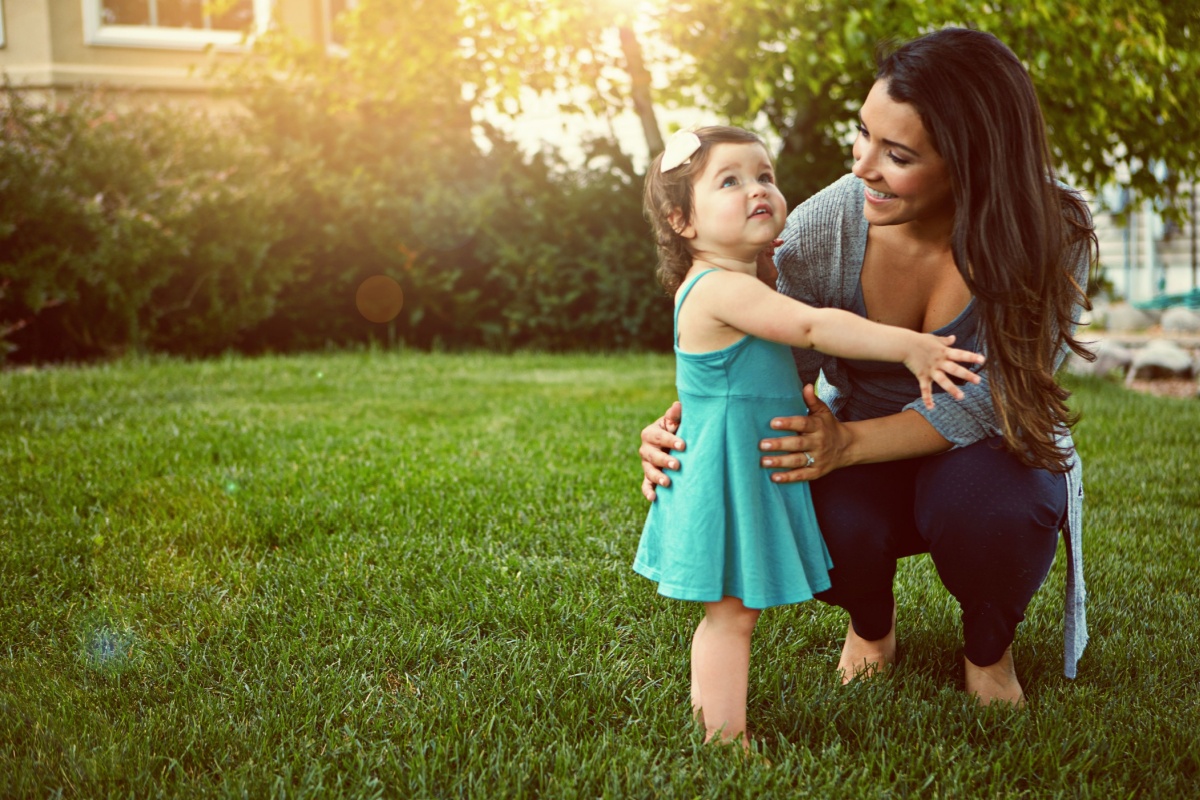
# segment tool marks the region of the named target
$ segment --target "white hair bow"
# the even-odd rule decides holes
[[[673,134],[666,144],[660,165],[661,172],[665,173],[691,161],[691,157],[701,146],[701,142],[696,133],[690,130],[681,130]]]

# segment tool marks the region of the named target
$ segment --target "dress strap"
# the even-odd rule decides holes
[[[706,275],[720,270],[714,267],[704,271],[696,275],[684,285],[675,306],[673,319],[674,343],[677,347],[679,338],[678,325],[678,320],[679,312],[688,295],[698,280]]]

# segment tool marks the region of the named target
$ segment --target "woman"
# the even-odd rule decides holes
[[[847,308],[876,321],[956,337],[956,346],[985,353],[988,361],[979,385],[965,384],[962,403],[944,398],[930,411],[917,398],[917,386],[892,365],[827,357],[810,351],[794,351],[810,415],[771,420],[773,428],[797,434],[762,441],[763,467],[786,468],[775,480],[810,481],[816,512],[834,563],[831,589],[817,596],[850,612],[850,624],[839,664],[844,682],[893,663],[896,652],[894,574],[898,557],[929,551],[941,579],[962,606],[966,689],[984,703],[1025,701],[1010,652],[1016,628],[1052,564],[1060,528],[1069,541],[1065,673],[1072,678],[1086,640],[1080,543],[1081,473],[1069,429],[1074,420],[1053,374],[1068,349],[1086,355],[1073,336],[1075,320],[1088,303],[1084,287],[1097,243],[1083,199],[1054,180],[1041,112],[1030,78],[1014,54],[991,34],[948,28],[911,41],[883,59],[862,110],[852,173],[794,209],[775,257],[779,291],[811,305]],[[677,464],[668,451],[685,446],[673,434],[681,414],[678,403],[642,433],[643,492],[651,501]],[[823,402],[811,387],[824,371]]]

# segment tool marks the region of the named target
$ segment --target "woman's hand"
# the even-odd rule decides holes
[[[675,435],[681,420],[681,404],[677,400],[657,421],[642,430],[639,451],[644,476],[642,484],[642,492],[646,499],[652,502],[656,499],[656,486],[666,487],[670,485],[670,480],[662,470],[674,470],[679,468],[679,462],[669,454],[672,450],[681,451],[685,449],[685,443]]]
[[[762,467],[778,468],[783,466],[788,471],[771,473],[772,481],[784,483],[815,480],[847,464],[846,459],[852,435],[846,425],[837,420],[827,405],[818,399],[814,387],[810,384],[804,387],[803,396],[809,411],[807,416],[782,417],[771,420],[771,428],[792,431],[800,435],[761,440],[760,447],[765,453],[761,460]]]

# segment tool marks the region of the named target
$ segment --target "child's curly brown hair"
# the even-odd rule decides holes
[[[727,143],[765,145],[759,136],[743,129],[729,126],[707,126],[694,131],[702,144],[687,162],[664,173],[661,169],[662,153],[658,154],[651,163],[647,172],[644,191],[644,214],[650,223],[655,239],[659,259],[656,274],[661,284],[669,295],[674,293],[691,267],[694,254],[687,241],[672,224],[671,217],[674,211],[680,212],[683,226],[691,222],[693,209],[693,179],[703,172],[710,153],[715,145]]]

